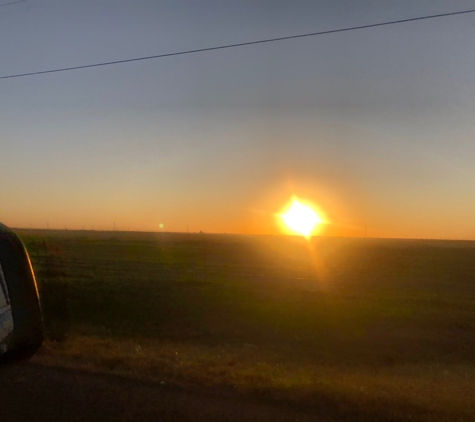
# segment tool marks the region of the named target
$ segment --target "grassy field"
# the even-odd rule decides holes
[[[245,236],[194,234],[48,231],[19,230],[30,253],[40,286],[49,341],[36,359],[46,364],[74,366],[91,370],[108,371],[155,381],[223,391],[231,390],[311,411],[336,420],[367,421],[462,421],[475,419],[475,243],[447,241],[318,238],[310,242],[294,237]]]

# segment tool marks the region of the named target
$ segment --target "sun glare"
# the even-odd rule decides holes
[[[302,235],[308,238],[317,229],[320,224],[324,222],[322,218],[310,206],[303,204],[296,199],[293,199],[292,203],[285,213],[281,214],[280,215],[287,229],[288,229],[292,232]]]

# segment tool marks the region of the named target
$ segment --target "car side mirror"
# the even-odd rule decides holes
[[[38,289],[31,263],[25,247],[18,236],[4,225],[0,224],[0,362],[31,357],[43,343],[43,327]]]

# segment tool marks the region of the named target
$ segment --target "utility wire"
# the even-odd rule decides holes
[[[19,0],[15,1],[7,3],[0,4],[0,8],[1,7],[7,6],[19,3],[26,1],[27,0]]]
[[[149,56],[98,63],[69,67],[15,74],[0,76],[0,79],[5,79],[25,77],[29,76],[63,72],[89,68],[107,66],[154,59],[190,54],[241,47],[260,44],[289,40],[351,31],[392,25],[404,23],[445,17],[466,14],[475,13],[475,9],[434,15],[429,15],[418,17],[365,25],[349,27],[331,30],[281,37],[252,41],[212,47],[175,52]]]

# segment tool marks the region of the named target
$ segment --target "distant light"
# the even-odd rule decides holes
[[[303,204],[294,198],[290,207],[280,216],[285,224],[286,228],[295,233],[300,234],[308,238],[317,227],[317,226],[325,221],[309,206]]]
[[[159,227],[161,230],[164,226],[164,224],[162,223],[161,224],[160,222]]]

